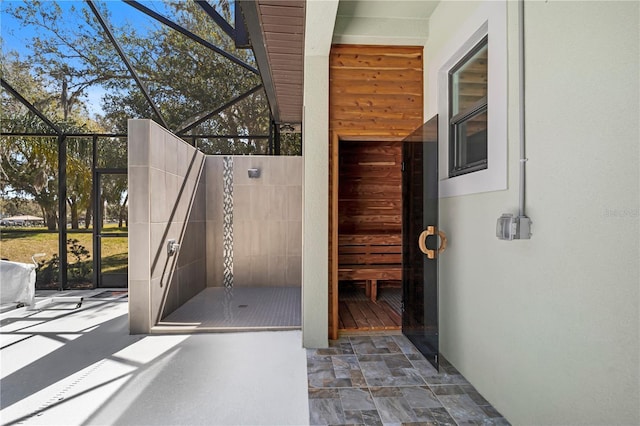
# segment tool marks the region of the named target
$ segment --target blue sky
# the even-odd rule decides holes
[[[9,14],[5,13],[5,9],[9,6],[18,5],[25,2],[1,0],[2,12],[0,16],[0,33],[2,37],[2,48],[3,54],[9,51],[17,51],[22,58],[32,53],[30,39],[34,31],[30,31],[28,27],[22,27],[19,21]],[[111,13],[110,22],[115,26],[120,26],[126,23],[134,24],[138,32],[145,33],[145,26],[160,24],[120,0],[110,0],[101,3],[105,3]],[[87,90],[86,96],[87,106],[91,114],[101,114],[100,99],[106,93],[105,89],[99,86],[93,86]],[[141,1],[144,5],[166,16],[169,14],[162,1]],[[86,2],[75,0],[58,1],[63,10],[67,10],[74,5],[76,9],[87,8]],[[69,25],[75,25],[71,21]]]
[[[31,53],[32,37],[36,34],[53,37],[53,34],[46,35],[44,31],[22,27],[20,22],[4,11],[9,6],[16,6],[24,3],[23,1],[7,0],[0,0],[0,7],[2,11],[0,18],[0,29],[3,43],[2,45],[3,51],[13,50],[18,52],[23,59]],[[134,27],[137,33],[143,35],[147,33],[153,28],[161,27],[161,23],[119,0],[95,1],[100,4],[106,6],[110,14],[107,19],[112,28],[120,27],[127,25]],[[88,9],[87,2],[80,0],[58,0],[58,3],[63,10],[63,16],[67,17],[63,25],[71,29],[86,25],[79,11]],[[84,99],[87,109],[94,118],[96,114],[102,114],[101,99],[107,91],[101,85],[94,85],[86,90]],[[166,7],[165,2],[160,0],[138,0],[142,4],[166,17],[175,21],[172,10]],[[103,37],[102,32],[90,31],[97,37]],[[216,5],[218,0],[209,0],[209,4]],[[76,9],[75,15],[69,12],[72,7]],[[73,21],[74,16],[79,16],[77,22]],[[117,30],[114,35],[119,36]]]

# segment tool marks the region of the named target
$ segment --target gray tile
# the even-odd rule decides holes
[[[371,387],[370,390],[371,393],[374,398],[379,397],[403,397],[402,389],[398,387]]]
[[[467,385],[470,383],[461,375],[438,374],[440,375],[428,376],[423,375],[426,382],[430,385],[452,384],[461,385]]]
[[[382,354],[401,353],[400,348],[393,338],[392,336],[358,336],[351,338],[351,342],[354,349],[357,354]]]
[[[383,397],[379,398],[374,398],[374,400],[383,423],[392,423],[413,422],[417,420],[413,411],[405,399],[401,397]]]
[[[315,373],[321,373],[329,371],[333,372],[333,364],[330,360],[326,361],[314,360],[307,360],[307,370],[310,374]]]
[[[358,369],[359,365],[357,357],[354,355],[334,355],[330,356],[334,369]]]
[[[434,393],[426,386],[421,386],[419,387],[407,387],[401,388],[402,394],[412,408],[440,408],[442,405]]]
[[[418,421],[416,422],[406,422],[402,423],[402,426],[435,426],[437,423],[429,421]]]
[[[424,361],[425,359],[423,355],[419,353],[405,353],[405,355],[408,359],[412,361],[416,360],[420,361]]]
[[[355,424],[353,425],[360,424],[365,424],[364,420],[363,422],[362,414],[360,410],[351,410],[345,409],[344,411],[345,423],[348,424]]]
[[[457,422],[458,426],[470,426],[474,425],[493,426],[509,426],[511,425],[505,418],[499,417],[501,418],[495,418],[479,420],[461,421]]]
[[[340,340],[330,341],[328,348],[317,349],[317,354],[322,355],[342,355],[355,354],[351,345],[348,341]]]
[[[466,421],[475,421],[487,419],[485,412],[477,405],[473,401],[468,395],[442,395],[438,397],[449,413],[457,422]]]
[[[382,355],[358,355],[357,357],[359,362],[363,363],[364,362],[383,362],[383,360]]]
[[[412,368],[389,368],[384,361],[380,361],[364,362],[360,359],[360,364],[364,375],[369,386],[399,386],[424,385],[425,382],[418,372]]]
[[[365,379],[370,386],[419,386],[425,384],[421,377],[415,375],[407,374],[409,375],[398,376],[370,378]]]
[[[463,385],[461,387],[466,394],[470,396],[470,397],[477,405],[482,406],[488,406],[491,404],[471,385]]]
[[[351,369],[350,374],[352,385],[354,387],[367,387],[366,379],[365,378],[361,370],[352,370]]]
[[[428,361],[424,359],[421,355],[419,359],[415,359],[410,361],[413,366],[419,371],[422,376],[426,378],[429,377],[435,377],[439,375],[438,371]]]
[[[430,385],[431,390],[437,395],[459,395],[466,394],[464,390],[461,386],[455,385]]]
[[[342,356],[332,356],[332,362],[334,371],[337,378],[352,378],[352,371],[359,371],[359,367],[358,362],[356,357],[352,355],[346,355]]]
[[[383,378],[391,376],[391,371],[384,362],[378,361],[366,362],[360,361],[360,365],[364,376],[368,381],[370,379]]]
[[[393,338],[396,343],[400,348],[403,353],[408,354],[420,354],[420,353],[406,336],[402,335],[394,335]]]
[[[375,409],[376,407],[368,390],[364,389],[348,388],[346,389],[340,389],[340,396],[342,403],[343,409],[348,410],[368,410]]]
[[[448,374],[460,374],[456,368],[443,356],[440,356],[439,361],[439,365],[440,369]]]
[[[322,371],[314,373],[308,373],[308,383],[310,388],[339,388],[352,387],[352,381],[347,378],[339,378],[335,377],[335,373],[332,371]]]
[[[480,407],[486,415],[490,418],[501,418],[502,416],[493,406],[489,405],[482,405]]]
[[[365,425],[373,425],[371,426],[383,425],[383,423],[377,410],[364,410],[362,411],[361,412],[362,418]]]
[[[432,414],[430,409],[424,408],[414,408],[413,411],[417,421],[416,423],[409,423],[416,425],[420,424],[421,425],[436,425],[438,424]],[[403,426],[407,424],[406,422]]]
[[[399,368],[407,368],[411,369],[413,366],[409,360],[402,354],[396,355],[390,355],[382,357],[383,362],[384,361],[388,368],[392,369]]]
[[[401,377],[406,378],[414,384],[418,385],[422,385],[426,384],[425,380],[422,377],[415,369],[411,368],[395,368],[391,370],[393,377],[397,378]]]
[[[323,398],[325,399],[330,398],[328,399],[334,398],[332,399],[340,398],[340,394],[338,389],[309,389],[308,392],[309,399]]]
[[[321,349],[308,349],[306,350],[307,354],[307,364],[310,365],[314,364],[314,363],[322,361],[327,362],[332,362],[331,355],[327,354],[320,353],[318,352],[323,350]]]
[[[438,425],[451,425],[456,426],[456,422],[449,414],[445,408],[436,408],[428,411]]]
[[[310,425],[321,425],[340,424],[344,423],[344,415],[340,400],[339,398],[315,398],[309,400],[309,405]]]
[[[345,424],[378,424],[393,425],[413,424],[418,425],[509,424],[450,363],[444,360],[440,372],[432,367],[421,354],[412,352],[412,345],[402,336],[353,336],[333,341],[328,349],[307,351],[309,373],[310,399],[335,399],[336,391],[340,396]],[[311,390],[327,390],[332,392],[312,394]]]
[[[309,374],[314,373],[333,372],[333,365],[331,361],[330,357],[329,356],[327,361],[322,358],[309,358],[307,361],[307,368]]]

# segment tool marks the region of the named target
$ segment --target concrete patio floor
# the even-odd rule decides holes
[[[306,351],[301,346],[301,331],[290,331],[184,335],[128,335],[128,305],[126,297],[97,298],[102,290],[81,293],[85,298],[81,308],[75,310],[75,303],[54,303],[38,311],[17,309],[0,315],[0,424],[75,425],[129,424],[134,425],[266,425],[309,424],[307,389]]]

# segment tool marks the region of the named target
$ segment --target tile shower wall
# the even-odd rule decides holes
[[[206,226],[204,208],[206,193],[203,183],[205,156],[183,141],[150,120],[129,120],[129,127],[129,289],[130,329],[132,333],[146,333],[162,317],[168,314],[206,287]],[[168,239],[174,239],[181,245],[177,256],[167,256],[166,245]]]
[[[225,176],[225,156],[208,156],[206,162],[207,184],[206,194],[207,246],[207,282],[209,286],[221,286],[225,285],[258,287],[271,286],[301,286],[302,210],[302,157],[234,156],[227,160],[227,171],[232,162],[232,173]],[[229,184],[232,189],[232,211],[225,210],[225,181],[227,186],[227,205],[229,200]],[[260,178],[248,178],[248,171],[252,167],[260,170]],[[225,279],[225,262],[232,265],[232,276]],[[232,251],[228,248],[232,240]]]

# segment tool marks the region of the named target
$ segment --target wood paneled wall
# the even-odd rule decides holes
[[[338,133],[342,130],[361,131],[361,136],[391,137],[400,140],[423,123],[423,47],[415,47],[334,45],[331,50],[329,62],[330,66],[330,130]]]
[[[329,104],[330,148],[329,181],[330,198],[329,203],[330,211],[329,266],[330,270],[329,297],[329,338],[337,339],[338,321],[337,267],[338,203],[338,170],[339,140],[349,140],[367,142],[400,141],[423,123],[423,47],[398,46],[334,45],[331,50],[329,61],[330,69]]]
[[[401,234],[402,196],[402,174],[401,170],[402,156],[402,148],[400,142],[349,142],[345,141],[340,143],[339,158],[339,169],[338,210],[339,234],[363,235],[378,234]]]

